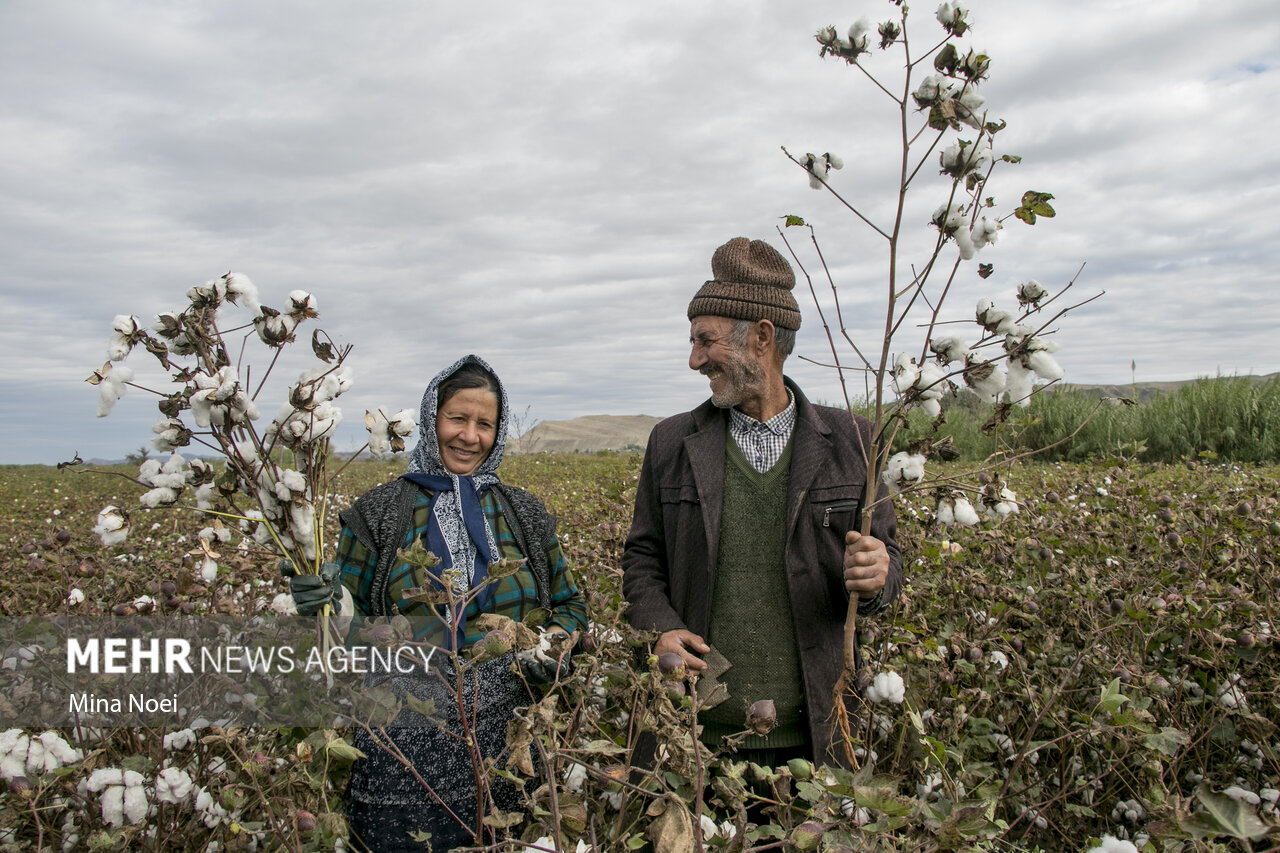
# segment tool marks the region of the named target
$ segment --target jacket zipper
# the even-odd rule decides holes
[[[848,510],[859,506],[859,502],[855,501],[848,501],[843,503],[833,504],[825,508],[824,513],[823,527],[830,527],[830,515],[832,511]]]

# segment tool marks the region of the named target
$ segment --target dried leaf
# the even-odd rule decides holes
[[[691,816],[684,804],[668,797],[650,807],[648,814],[655,818],[649,826],[648,835],[654,845],[655,853],[694,853],[694,839]],[[660,811],[655,816],[655,807],[660,807]]]
[[[313,330],[312,341],[312,348],[314,353],[318,358],[327,363],[332,362],[335,357],[335,355],[331,342],[321,342],[319,335],[321,330]]]

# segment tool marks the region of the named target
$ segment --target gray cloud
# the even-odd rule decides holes
[[[687,370],[685,307],[718,244],[738,234],[772,240],[781,215],[795,213],[814,223],[839,288],[846,325],[859,343],[874,343],[882,326],[885,246],[781,154],[833,150],[848,163],[832,184],[876,221],[888,221],[895,173],[890,103],[844,62],[818,59],[812,32],[829,22],[844,30],[854,13],[844,2],[778,3],[490,4],[484,8],[394,0],[371,7],[237,2],[159,6],[121,0],[54,2],[0,6],[0,250],[5,258],[0,303],[5,462],[54,462],[71,455],[120,456],[149,439],[155,408],[135,389],[106,420],[94,419],[95,391],[81,381],[103,361],[111,317],[181,308],[186,288],[234,268],[252,276],[270,305],[297,287],[318,295],[322,329],[357,348],[340,445],[359,445],[363,408],[416,406],[426,379],[465,350],[481,353],[500,370],[517,406],[539,420],[598,413],[670,415],[702,400],[706,382]],[[965,321],[982,295],[1010,305],[1015,284],[1030,277],[1060,288],[1086,264],[1073,295],[1107,294],[1060,323],[1061,361],[1074,382],[1127,380],[1130,359],[1147,380],[1280,369],[1277,224],[1276,82],[1280,21],[1258,0],[1197,3],[975,1],[972,43],[993,55],[992,79],[982,87],[992,113],[1010,121],[998,149],[1025,157],[993,182],[1003,210],[1028,187],[1053,192],[1059,217],[1030,228],[1010,219],[998,245],[979,256],[997,270],[986,282],[962,266],[944,316]],[[912,263],[935,237],[926,221],[940,200],[927,162],[905,223]],[[830,354],[803,279],[797,293],[806,317],[798,352],[820,362]],[[838,399],[833,373],[796,358],[789,370],[815,398]],[[788,232],[833,323],[831,298],[804,233]],[[912,33],[933,34],[932,11],[912,14]],[[897,60],[876,54],[866,67],[888,75]],[[278,372],[281,385],[303,368],[300,362]]]

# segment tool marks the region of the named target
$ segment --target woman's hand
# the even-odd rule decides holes
[[[336,563],[323,563],[320,574],[294,574],[291,565],[285,562],[280,569],[289,578],[290,590],[298,614],[308,618],[313,617],[327,604],[331,605],[335,614],[340,611],[342,598],[340,580],[341,568]]]

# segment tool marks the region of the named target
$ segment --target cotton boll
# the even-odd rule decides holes
[[[1110,835],[1103,835],[1101,841],[1101,846],[1090,848],[1087,853],[1138,853],[1138,848],[1131,842],[1127,840],[1118,839]]]
[[[157,487],[146,492],[139,497],[139,502],[143,505],[150,508],[155,508],[165,506],[169,506],[177,502],[179,496],[177,491],[171,488],[165,487]]]
[[[998,233],[1002,228],[1001,223],[997,220],[982,217],[971,233],[975,246],[979,249],[989,244],[993,244],[997,241]]]
[[[99,512],[92,532],[100,536],[103,545],[108,547],[124,541],[128,535],[129,529],[128,516],[126,512],[112,505],[108,505]]]
[[[874,703],[901,704],[905,696],[905,686],[903,680],[897,672],[880,672],[874,678],[871,685],[867,689],[865,694],[868,701]]]
[[[808,154],[807,156],[807,166],[810,173],[809,178],[811,189],[820,190],[824,188],[824,182],[828,173],[828,164],[825,156]]]
[[[1009,402],[1025,407],[1030,406],[1030,397],[1033,391],[1033,382],[1035,374],[1024,366],[1016,359],[1012,359],[1007,363],[1005,392],[1007,393]]]
[[[125,395],[127,383],[131,382],[134,377],[134,371],[128,365],[108,363],[100,371],[96,371],[94,375],[97,379],[99,391],[99,400],[96,412],[96,417],[104,417],[109,414],[115,403]]]
[[[941,98],[944,91],[945,83],[943,79],[937,76],[931,75],[924,78],[912,96],[918,105],[923,108],[936,104]]]
[[[296,603],[290,593],[278,593],[272,600],[270,607],[272,611],[284,616],[288,616],[297,615]]]
[[[984,298],[977,303],[975,314],[978,324],[990,332],[997,334],[1008,334],[1016,325],[1015,317],[1011,312],[995,307],[991,300]]]
[[[155,781],[155,791],[156,801],[162,803],[179,804],[185,801],[193,790],[193,783],[189,775],[183,770],[173,767],[167,767],[158,774]]]
[[[1040,378],[1047,381],[1054,381],[1062,379],[1064,375],[1064,371],[1049,352],[1045,350],[1038,350],[1027,355],[1027,366]]]
[[[871,27],[870,21],[864,17],[857,20],[850,28],[848,32],[848,39],[851,46],[854,50],[861,52],[866,52],[869,39],[868,31]]]
[[[153,479],[159,475],[161,471],[161,463],[155,459],[146,459],[140,464],[138,474],[138,479],[142,482],[148,485],[153,485]]]
[[[952,498],[944,497],[939,502],[935,511],[935,517],[938,524],[945,526],[950,526],[955,523],[954,508],[954,501]]]
[[[256,285],[244,274],[232,272],[224,276],[226,287],[227,299],[242,305],[249,310],[256,317],[261,316],[262,310]]]
[[[891,373],[896,392],[901,396],[915,385],[920,375],[920,370],[916,365],[914,359],[905,353],[901,353],[898,357]]]
[[[928,347],[941,359],[944,364],[949,364],[956,361],[964,361],[970,353],[963,339],[958,336],[948,336],[943,338],[931,339]]]
[[[316,318],[318,315],[316,298],[311,294],[302,290],[295,290],[288,293],[289,309],[288,314],[299,320],[306,318]]]
[[[925,474],[924,468],[925,456],[918,454],[913,454],[903,451],[891,456],[882,475],[882,479],[889,488],[892,493],[896,494],[906,487],[923,481]]]
[[[111,337],[108,344],[107,353],[108,360],[112,362],[120,361],[128,355],[136,341],[140,339],[140,326],[136,318],[129,315],[117,315],[113,320]]]
[[[200,575],[201,579],[205,585],[209,585],[213,584],[217,577],[218,563],[210,557],[206,557],[203,562],[200,569]]]
[[[1019,303],[1023,305],[1031,304],[1038,307],[1040,302],[1048,296],[1048,291],[1037,281],[1033,279],[1019,285],[1017,295]]]
[[[918,375],[913,385],[922,397],[929,399],[940,399],[946,387],[946,372],[941,366],[934,362],[926,362],[920,366]]]
[[[956,523],[965,526],[976,526],[979,522],[979,517],[971,502],[966,497],[956,497],[954,503],[954,518]]]

